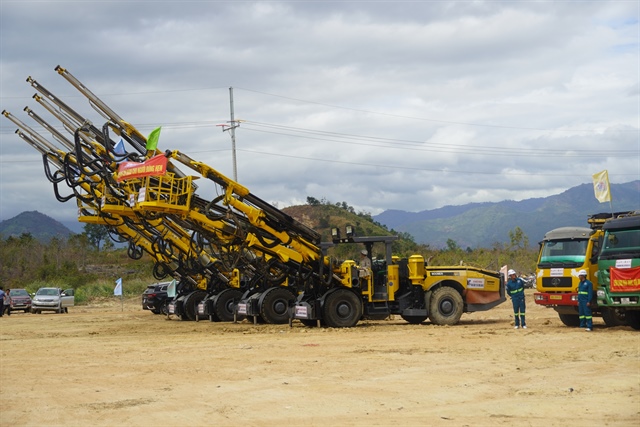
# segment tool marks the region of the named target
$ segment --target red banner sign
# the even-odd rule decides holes
[[[611,292],[636,292],[640,291],[640,266],[638,267],[625,269],[621,269],[613,267],[610,268],[610,288]]]
[[[134,162],[124,162],[120,164],[118,168],[117,179],[118,182],[132,178],[138,178],[146,176],[153,176],[164,175],[166,172],[168,160],[162,153],[153,157],[142,163]]]

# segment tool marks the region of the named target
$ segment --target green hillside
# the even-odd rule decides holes
[[[55,237],[65,240],[74,233],[62,224],[54,219],[37,211],[26,211],[10,219],[0,222],[0,238],[5,239],[12,237],[18,237],[24,234],[29,234],[35,239],[45,243]]]
[[[331,242],[331,229],[335,227],[341,230],[344,236],[345,225],[351,225],[355,227],[356,235],[361,236],[380,236],[399,235],[400,239],[394,243],[393,250],[396,255],[403,256],[418,253],[425,249],[416,243],[408,233],[399,233],[388,229],[384,226],[373,221],[370,215],[363,213],[355,213],[352,208],[344,204],[319,204],[292,206],[281,210],[298,221],[318,232],[322,237],[323,242]],[[329,253],[340,258],[354,258],[362,247],[355,245],[342,245],[331,249]],[[383,253],[383,245],[374,248],[374,253],[381,257]]]

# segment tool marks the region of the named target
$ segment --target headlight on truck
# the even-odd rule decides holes
[[[605,292],[602,290],[597,290],[597,297],[602,299],[603,298],[605,297]]]

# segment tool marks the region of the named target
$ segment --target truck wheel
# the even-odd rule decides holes
[[[613,307],[602,307],[602,317],[606,325],[610,327],[621,326],[626,325],[627,323],[625,312],[623,310],[619,310]]]
[[[338,289],[330,294],[326,297],[323,309],[324,319],[328,327],[338,328],[355,326],[362,316],[362,302],[354,293],[345,289]]]
[[[217,321],[230,322],[234,321],[235,306],[235,302],[239,300],[242,296],[242,291],[235,289],[224,289],[218,296],[213,307]],[[240,315],[236,316],[238,321],[243,320],[245,316]]]
[[[640,330],[640,311],[632,310],[630,310],[625,312],[627,323],[627,324],[636,330]]]
[[[260,316],[264,321],[265,323],[274,324],[284,324],[289,322],[289,302],[295,299],[294,295],[288,290],[282,287],[277,286],[266,290],[260,299],[262,302],[260,309]]]
[[[559,312],[559,317],[561,321],[565,326],[572,327],[579,327],[580,323],[580,320],[578,315],[570,314],[560,314]]]
[[[429,318],[435,325],[454,325],[458,323],[463,312],[464,305],[462,297],[455,289],[447,286],[440,287],[433,292],[430,305],[430,313]]]

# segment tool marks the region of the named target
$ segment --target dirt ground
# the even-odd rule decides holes
[[[288,325],[254,325],[246,321],[239,323],[184,322],[141,310],[139,298],[71,308],[68,314],[16,314],[0,319],[0,426],[355,426],[552,426],[585,425],[638,426],[640,422],[640,334],[628,327],[606,328],[601,319],[595,319],[593,332],[562,326],[554,311],[534,305],[531,289],[527,291],[528,330],[513,330],[510,301],[488,312],[463,315],[462,322],[457,326],[409,325],[400,318],[382,321],[364,321],[349,329],[305,328],[296,321],[291,329]]]

